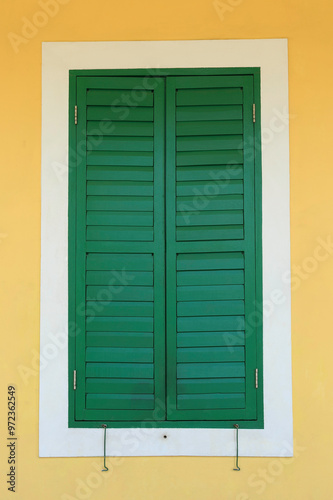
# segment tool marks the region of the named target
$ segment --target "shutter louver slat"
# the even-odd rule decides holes
[[[241,345],[245,345],[245,335],[244,331],[235,331],[213,332],[209,332],[206,331],[202,332],[178,332],[177,339],[177,347],[223,347],[221,346],[230,348]]]
[[[177,167],[177,181],[211,181],[217,178],[213,175],[217,173],[213,171],[211,166],[196,166],[192,167]],[[217,179],[229,179],[236,180],[243,179],[243,168],[240,166],[225,166],[221,165],[219,168],[218,175]]]
[[[87,378],[86,383],[86,389],[88,394],[154,394],[154,385],[153,380],[145,379],[137,379],[133,380],[129,379],[124,379],[116,378],[118,379],[98,378],[100,379]]]
[[[112,102],[105,101],[105,106],[87,106],[87,119],[95,121],[101,120],[118,121],[141,122],[141,121],[148,122],[153,122],[153,108],[143,107],[138,106],[134,107],[116,106],[112,105]],[[109,127],[112,127],[111,123]]]
[[[128,107],[140,105],[140,107],[153,107],[153,93],[149,91],[140,90],[138,98],[136,103],[133,99],[133,90],[119,89],[108,89],[104,90],[98,89],[88,89],[87,96],[87,105],[100,105],[105,106],[106,104],[113,107],[123,106],[125,102]]]
[[[227,105],[242,104],[243,98],[241,89],[230,88],[230,89],[225,88],[223,89],[210,89],[208,93],[206,89],[188,89],[184,90],[180,89],[177,91],[176,100],[176,106],[194,106],[217,105]]]
[[[87,171],[87,180],[98,181],[98,180],[111,181],[123,181],[127,180],[138,181],[153,181],[153,167],[136,167],[112,166],[114,167],[106,166],[88,166]]]
[[[87,151],[120,151],[124,152],[129,151],[136,152],[153,152],[153,138],[147,137],[130,137],[132,136],[124,137],[109,137],[89,136],[87,143]]]
[[[135,286],[131,284],[126,286],[118,292],[117,297],[122,301],[133,301],[140,297],[140,301],[147,301],[149,302],[154,300],[154,291],[153,287],[141,286]],[[97,301],[100,300],[104,301],[108,299],[114,298],[114,286],[113,284],[109,286],[87,286],[86,292],[87,300]]]
[[[89,120],[87,123],[87,136],[99,136],[102,132],[104,137],[112,136],[115,137],[119,136],[123,137],[125,133],[127,136],[150,137],[154,136],[154,126],[153,122],[138,121],[132,122],[124,120],[122,121],[114,122],[110,121],[112,120],[106,121],[104,119],[100,121],[96,120]]]
[[[243,198],[242,194],[229,194],[217,195],[209,198],[209,203],[207,203],[207,198],[199,192],[195,192],[190,196],[182,196],[178,195],[176,203],[177,211],[177,217],[181,216],[190,222],[190,216],[192,212],[196,213],[200,212],[221,210],[236,209],[243,209]]]
[[[122,394],[120,395],[116,394],[106,394],[102,395],[96,394],[87,394],[87,408],[101,410],[105,409],[132,410],[141,409],[154,410],[154,396],[149,394],[136,394],[132,395]]]
[[[86,347],[130,347],[134,348],[145,347],[153,347],[153,333],[141,332],[87,332],[86,337]]]
[[[178,395],[178,405],[179,409],[187,410],[196,409],[204,409],[209,410],[213,409],[228,408],[232,409],[243,408],[245,407],[245,398],[244,394],[240,394],[216,393],[218,394],[192,395]]]
[[[151,152],[147,152],[123,151],[97,151],[93,150],[87,152],[87,165],[92,166],[106,165],[115,166],[119,165],[126,166],[135,166],[139,167],[141,166],[145,167],[149,166],[153,166],[153,156]]]
[[[105,225],[108,223],[113,226],[117,225],[122,226],[153,226],[153,213],[142,213],[130,211],[128,212],[124,212],[116,211],[118,212],[106,211],[87,211],[87,225]]]
[[[217,106],[193,106],[183,107],[181,106],[177,107],[176,116],[177,121],[181,122],[188,121],[198,121],[213,120],[238,120],[242,119],[242,105],[236,105],[233,106],[229,105],[221,106],[215,105]]]
[[[238,120],[212,121],[203,120],[196,122],[189,121],[179,122],[176,123],[176,131],[178,139],[183,136],[203,136],[219,134],[218,135],[243,134],[243,123],[241,119]]]

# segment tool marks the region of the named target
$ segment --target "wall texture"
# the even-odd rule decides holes
[[[282,0],[278,2],[258,0],[170,0],[166,2],[150,0],[119,2],[64,0],[15,0],[1,5],[1,59],[3,70],[0,81],[2,157],[1,166],[0,228],[1,282],[0,297],[2,325],[0,418],[0,499],[12,498],[5,477],[9,472],[7,439],[7,385],[15,384],[17,391],[17,467],[16,498],[20,500],[41,499],[105,499],[110,497],[128,500],[155,499],[206,499],[244,500],[289,498],[293,500],[331,500],[332,479],[329,469],[333,437],[330,425],[333,411],[331,354],[333,343],[331,332],[331,313],[333,260],[331,131],[333,68],[329,59],[333,49],[331,24],[333,6],[329,0]],[[101,473],[101,458],[38,459],[39,278],[40,260],[40,147],[41,125],[41,41],[143,40],[281,38],[289,38],[291,187],[291,244],[294,440],[294,458],[241,458],[241,473],[233,472],[233,458],[126,458],[109,460],[113,464],[108,473]]]

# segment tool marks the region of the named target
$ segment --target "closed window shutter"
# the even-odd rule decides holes
[[[164,418],[165,385],[164,232],[164,82],[160,81],[155,90],[143,89],[143,78],[125,77],[78,77],[77,92],[78,115],[77,136],[77,166],[76,269],[75,273],[76,289],[76,362],[77,378],[75,418],[79,420],[102,421],[136,421],[157,418],[153,411],[158,406],[160,418]]]
[[[254,128],[252,116],[253,94],[253,79],[249,76],[174,77],[167,80],[166,128],[167,138],[166,184],[167,256],[167,328],[168,420],[213,420],[236,421],[256,418],[256,393],[255,382],[256,356],[256,326],[253,322],[256,294],[254,167]]]
[[[70,389],[70,420],[82,426],[99,426],[102,422],[117,427],[129,427],[152,421],[157,426],[229,427],[234,423],[244,421],[245,426],[254,427],[262,420],[262,387],[256,391],[257,369],[261,362],[261,331],[262,327],[261,280],[260,160],[256,159],[259,129],[254,126],[253,104],[259,97],[252,73],[243,74],[238,69],[233,76],[125,76],[75,76],[77,112],[77,126],[71,126],[70,146],[69,247],[69,324],[74,323],[75,341],[69,343],[76,348],[70,354],[70,365],[76,372],[76,390]]]

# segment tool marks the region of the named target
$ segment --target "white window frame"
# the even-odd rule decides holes
[[[39,453],[41,457],[98,456],[102,454],[102,429],[68,428],[68,279],[68,77],[70,69],[190,68],[204,68],[261,67],[261,88],[263,200],[263,280],[264,316],[263,335],[264,357],[264,429],[245,429],[239,431],[240,456],[293,456],[290,284],[286,278],[290,267],[289,152],[288,77],[288,56],[287,39],[269,40],[220,40],[141,42],[43,42],[42,67],[42,195],[40,352],[41,356],[39,428]],[[235,454],[234,430],[224,429],[129,428],[108,430],[108,456],[231,456]]]

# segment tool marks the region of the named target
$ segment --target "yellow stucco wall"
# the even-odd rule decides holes
[[[0,80],[1,119],[0,238],[1,381],[0,400],[0,499],[12,498],[14,493],[8,491],[4,476],[9,472],[7,440],[7,384],[14,383],[17,389],[18,407],[17,481],[15,498],[23,500],[88,498],[102,500],[109,498],[129,500],[171,499],[276,500],[331,500],[333,496],[332,471],[332,367],[333,249],[317,255],[318,237],[333,242],[333,163],[332,146],[333,32],[332,28],[333,4],[330,0],[221,0],[216,4],[210,0],[130,0],[124,1],[50,0],[47,14],[41,16],[43,0],[2,0],[0,20],[1,32],[0,62],[2,70]],[[229,38],[289,38],[289,54],[291,178],[291,253],[293,284],[292,303],[293,389],[295,458],[241,458],[241,473],[233,472],[233,458],[129,458],[114,460],[110,473],[100,473],[102,462],[100,458],[38,459],[38,382],[40,229],[41,53],[41,41],[224,39]],[[24,380],[20,374],[23,366],[30,370]]]

